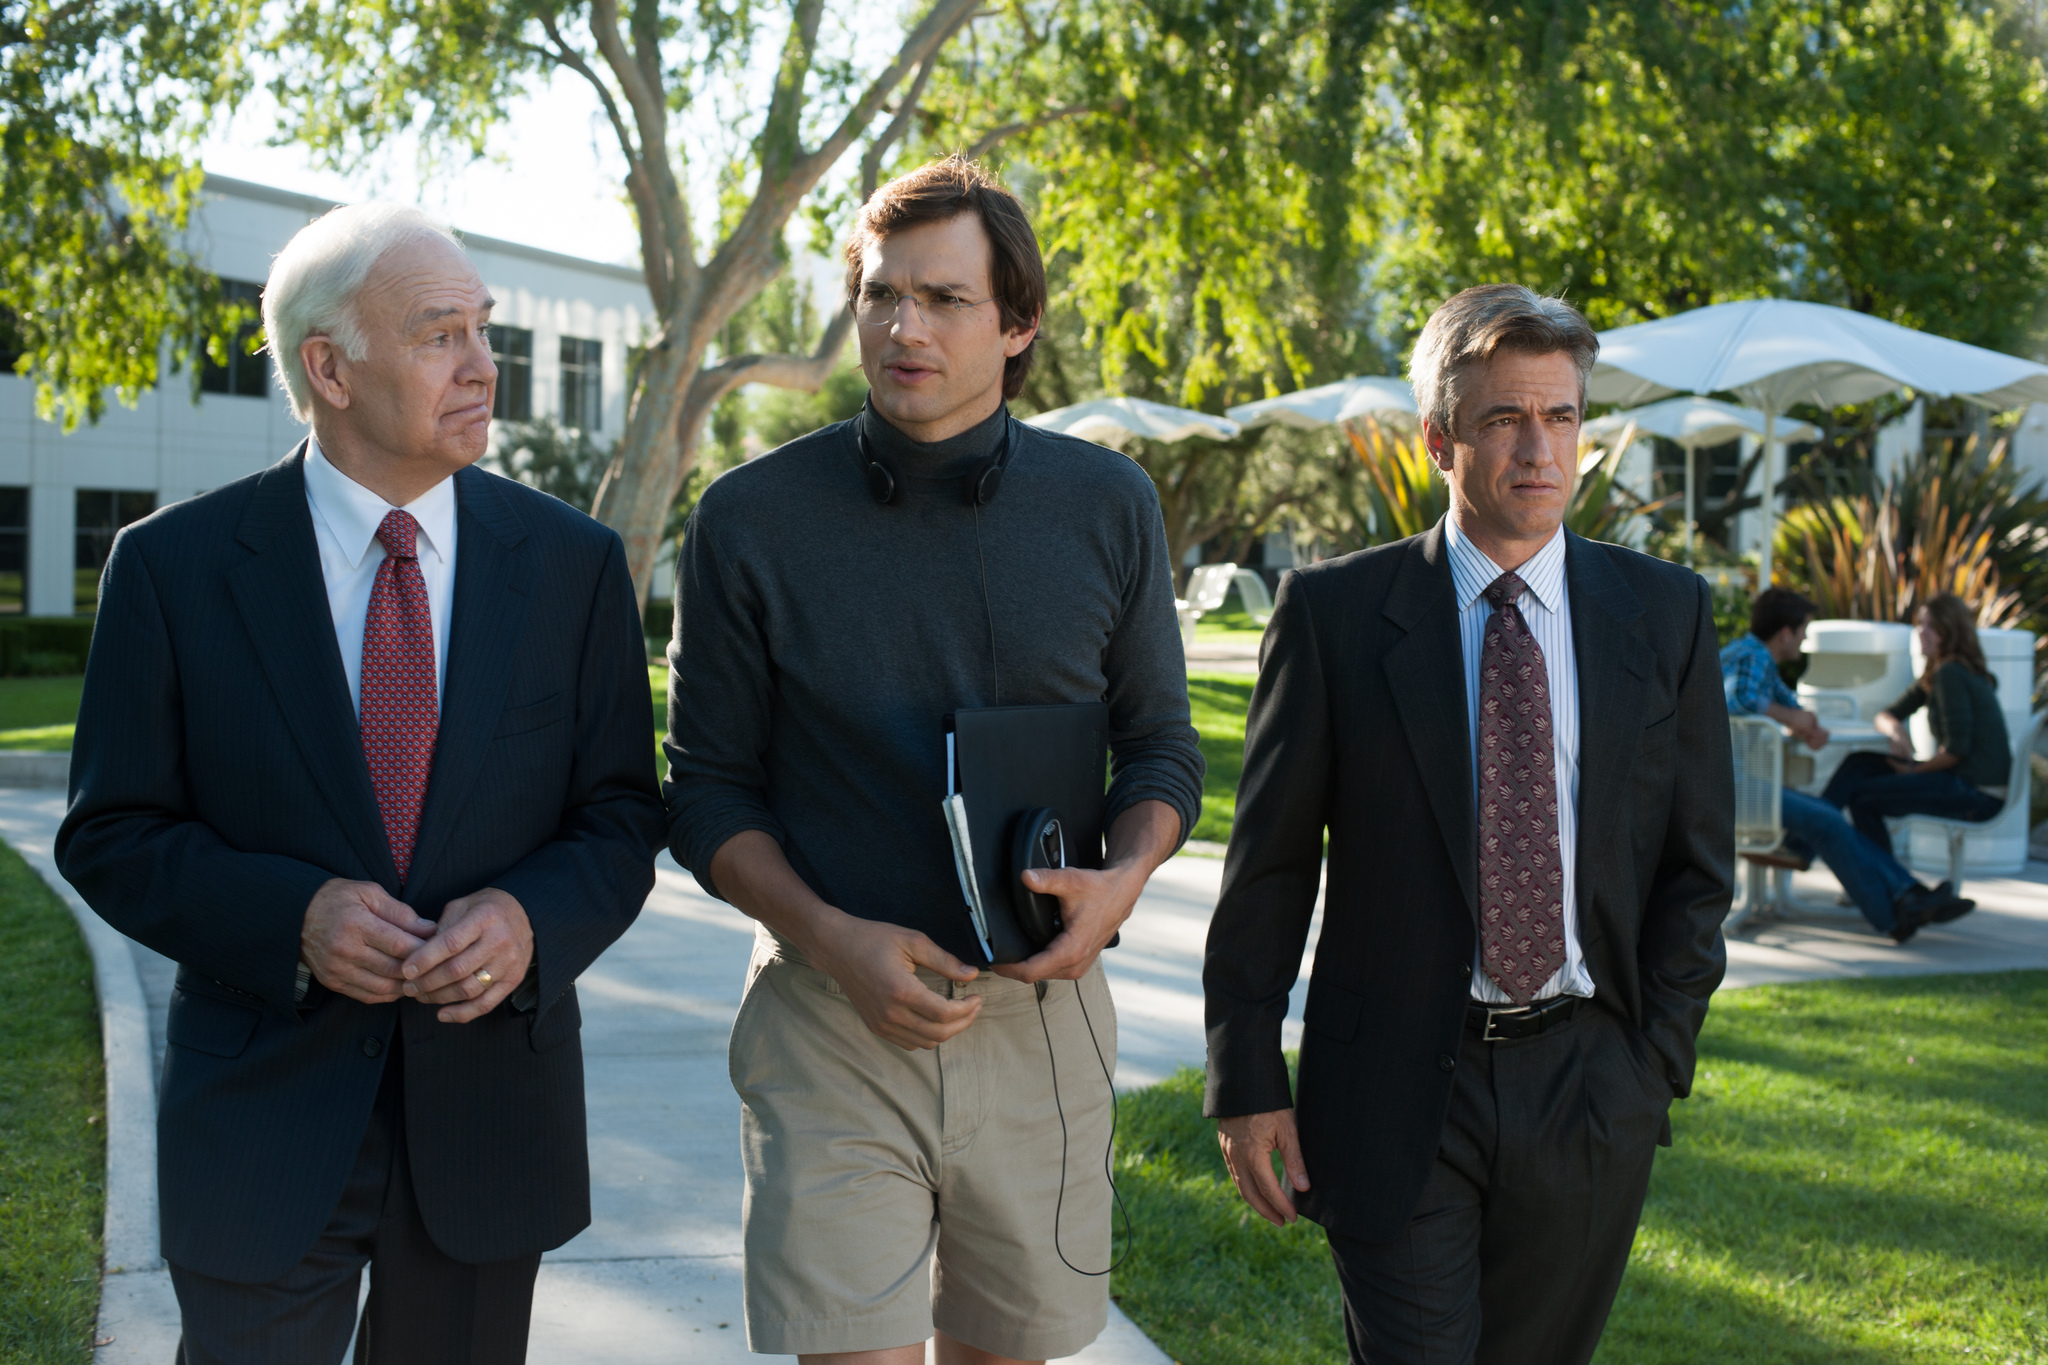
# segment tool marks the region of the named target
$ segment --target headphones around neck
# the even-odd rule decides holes
[[[855,418],[854,429],[860,458],[870,492],[879,505],[892,506],[901,502],[905,482],[893,467],[870,449],[859,418]],[[1010,446],[1009,422],[1006,415],[1003,437],[993,455],[972,472],[967,484],[967,504],[977,508],[989,506],[998,493]]]

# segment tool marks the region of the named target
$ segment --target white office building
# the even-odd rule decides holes
[[[0,356],[0,614],[69,615],[94,611],[98,576],[117,530],[157,508],[224,484],[276,462],[303,436],[264,356],[239,357],[226,368],[208,367],[195,405],[188,374],[168,375],[131,410],[112,401],[100,422],[66,433],[35,416],[33,384],[12,372],[13,356]],[[623,427],[628,353],[650,331],[654,317],[639,269],[591,261],[465,232],[462,236],[497,304],[491,340],[500,370],[496,416],[507,421],[551,417],[608,443]],[[254,300],[274,256],[299,229],[334,206],[330,201],[209,174],[189,238],[194,254],[232,290]]]

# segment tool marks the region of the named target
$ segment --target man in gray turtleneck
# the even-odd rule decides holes
[[[883,186],[864,208],[847,252],[849,293],[871,395],[864,411],[731,471],[708,488],[690,520],[678,573],[666,752],[671,849],[705,887],[759,921],[756,953],[731,1045],[731,1073],[743,1102],[747,1326],[752,1350],[858,1365],[914,1365],[933,1335],[941,1365],[1043,1360],[1080,1351],[1106,1322],[1111,1193],[1102,1173],[1113,1099],[1095,1063],[1114,1064],[1114,1013],[1098,960],[1156,867],[1184,841],[1198,814],[1203,766],[1190,717],[1161,513],[1146,474],[1120,454],[1014,422],[1004,403],[1020,391],[1045,300],[1044,266],[1022,205],[974,164],[950,157]],[[1107,701],[1112,755],[1106,867],[1026,874],[1062,902],[1063,933],[1029,961],[983,971],[940,809],[946,786],[943,716],[962,707]]]

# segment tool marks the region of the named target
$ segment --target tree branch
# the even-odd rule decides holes
[[[751,354],[730,356],[699,371],[691,382],[686,406],[699,409],[715,403],[733,390],[748,383],[763,383],[777,387],[816,391],[832,371],[837,355],[853,325],[851,310],[842,307],[834,317],[813,353],[808,356]]]
[[[1060,106],[1032,119],[1001,125],[986,132],[962,152],[970,160],[977,159],[1003,140],[1021,133],[1033,131],[1059,121],[1098,111],[1094,105]]]
[[[916,110],[924,88],[937,62],[936,49],[920,65],[892,120],[874,140],[863,156],[861,166],[861,202],[865,203],[873,194],[878,185],[881,162],[889,147],[901,138]]]
[[[977,0],[940,0],[922,22],[908,35],[896,58],[874,81],[830,136],[816,150],[804,156],[792,170],[792,181],[804,179],[803,194],[835,163],[878,112],[889,94],[913,67],[936,55],[956,32],[975,15]]]
[[[627,187],[637,210],[644,273],[656,314],[666,316],[672,302],[672,275],[662,230],[663,217],[644,167],[644,155],[627,126],[611,90],[582,54],[569,45],[548,13],[539,16],[553,48],[522,44],[534,51],[582,76],[598,95],[628,163]]]
[[[667,139],[667,104],[658,81],[649,82],[639,61],[628,50],[620,32],[618,0],[592,0],[591,28],[599,49],[634,112],[641,150],[640,164],[649,180],[650,195],[657,207],[669,273],[678,293],[686,294],[695,290],[698,275],[687,208],[674,176]]]
[[[816,150],[803,154],[793,141],[786,145],[799,153],[786,163],[778,163],[780,145],[764,127],[760,176],[753,200],[704,270],[708,278],[699,315],[704,334],[714,332],[751,295],[753,285],[775,267],[774,258],[781,230],[803,199],[873,120],[889,94],[913,69],[932,59],[975,11],[977,0],[939,0],[907,38],[895,58],[874,80],[831,135]],[[804,26],[811,6],[823,0],[800,0],[769,119],[779,118],[793,67],[809,68]]]

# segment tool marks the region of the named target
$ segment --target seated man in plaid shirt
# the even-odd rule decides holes
[[[1875,929],[1902,944],[1936,917],[1953,918],[1971,905],[1955,896],[1950,882],[1931,889],[1919,884],[1895,858],[1859,833],[1836,807],[1815,796],[1788,789],[1781,792],[1781,817],[1786,836],[1778,851],[1744,855],[1767,865],[1806,870],[1817,853]],[[1784,726],[1814,750],[1822,748],[1830,737],[1817,715],[1802,708],[1779,672],[1779,664],[1798,657],[1807,626],[1818,610],[1808,599],[1785,588],[1768,588],[1752,604],[1750,631],[1723,649],[1720,658],[1728,709],[1732,715],[1764,715]]]

